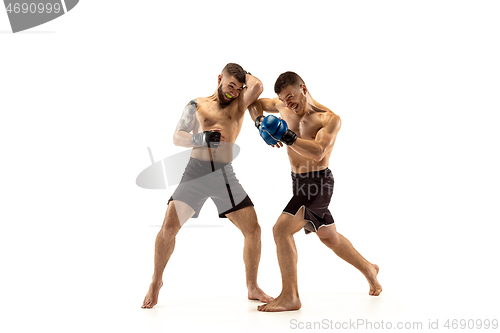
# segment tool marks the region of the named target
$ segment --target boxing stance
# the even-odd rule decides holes
[[[261,136],[268,145],[280,148],[285,144],[291,165],[293,188],[293,196],[274,225],[273,231],[282,278],[282,292],[275,300],[258,307],[258,311],[279,311],[296,310],[301,307],[298,291],[297,278],[297,254],[293,234],[303,229],[306,233],[315,232],[321,241],[343,259],[358,269],[367,279],[370,287],[369,294],[377,297],[383,290],[377,279],[378,266],[370,263],[358,253],[347,239],[336,231],[333,218],[328,208],[333,191],[334,181],[329,165],[329,160],[341,123],[340,117],[313,99],[302,79],[296,73],[287,72],[280,75],[275,84],[275,92],[279,97],[272,99],[260,99],[248,108]],[[274,113],[279,112],[282,119],[270,115],[264,118],[263,111]]]
[[[218,77],[218,85],[216,90],[211,96],[192,100],[185,108],[174,134],[174,144],[192,149],[191,156],[180,183],[170,199],[162,227],[157,236],[155,245],[154,272],[149,290],[144,300],[142,308],[151,308],[157,304],[159,291],[163,284],[162,276],[167,263],[174,250],[176,235],[183,224],[191,217],[197,217],[205,201],[210,197],[216,205],[220,218],[227,218],[240,229],[244,237],[243,259],[245,264],[248,298],[267,302],[273,299],[264,293],[257,284],[257,274],[261,251],[261,231],[252,202],[240,184],[234,173],[231,163],[233,156],[233,145],[241,129],[245,111],[251,103],[255,102],[263,90],[262,84],[259,80],[243,70],[240,65],[229,63]]]

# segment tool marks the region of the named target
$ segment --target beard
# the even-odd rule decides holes
[[[222,91],[222,85],[220,85],[218,89],[218,94],[219,102],[223,108],[229,105],[234,99],[231,99],[227,101],[225,96]]]

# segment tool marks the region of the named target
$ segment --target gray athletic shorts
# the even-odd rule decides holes
[[[220,218],[226,218],[226,214],[236,211],[248,206],[253,206],[252,202],[244,190],[236,177],[233,169],[231,163],[226,164],[220,163],[213,163],[209,161],[202,161],[191,157],[186,168],[180,183],[168,202],[175,200],[182,201],[191,207],[195,211],[193,218],[198,217],[200,211],[206,200],[210,197],[217,207]]]

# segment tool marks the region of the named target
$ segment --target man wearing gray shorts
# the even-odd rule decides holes
[[[266,303],[273,300],[260,289],[257,283],[257,274],[261,251],[261,232],[253,205],[236,178],[231,165],[233,158],[233,145],[241,129],[245,112],[250,104],[256,101],[263,90],[262,83],[256,78],[242,69],[238,64],[229,63],[218,77],[218,87],[211,96],[194,99],[186,105],[173,137],[175,145],[192,149],[191,157],[180,184],[169,201],[162,227],[157,236],[155,246],[154,272],[148,292],[141,308],[151,308],[157,304],[159,292],[163,284],[162,275],[175,246],[175,238],[182,225],[191,217],[197,217],[201,208],[209,196],[217,206],[220,217],[226,217],[240,229],[245,239],[243,253],[249,299],[258,300]]]

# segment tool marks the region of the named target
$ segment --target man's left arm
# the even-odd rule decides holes
[[[239,102],[239,106],[240,110],[244,112],[251,104],[255,102],[263,91],[263,85],[261,81],[255,77],[250,74],[246,74],[246,86],[243,90],[239,97],[240,101]]]
[[[318,162],[322,160],[334,144],[339,130],[341,126],[341,118],[337,115],[332,115],[323,128],[318,131],[314,141],[298,138],[288,147],[304,157],[312,159]]]

